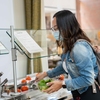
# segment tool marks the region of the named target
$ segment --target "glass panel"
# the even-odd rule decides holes
[[[54,41],[56,41],[52,34],[52,31],[50,30],[16,30],[15,28],[14,32],[17,32],[22,31],[22,32],[26,31],[34,40],[43,50],[42,52],[38,52],[41,54],[39,56],[38,53],[30,53],[26,50],[25,46],[22,45],[16,37],[15,38],[15,43],[17,47],[23,51],[26,56],[30,59],[39,58],[48,57],[52,55],[57,55],[57,49],[56,42]],[[11,38],[10,30],[9,32],[9,30],[5,32],[8,34]]]
[[[8,50],[0,40],[0,55],[8,54],[10,52]]]
[[[50,30],[44,30],[46,29],[42,30],[32,30],[18,29],[14,29],[14,31],[26,31],[35,41],[43,50],[44,51],[40,52],[39,56],[38,53],[30,54],[23,46],[15,37],[15,44],[19,49],[23,51],[26,56],[30,59],[40,58],[54,56],[52,55],[56,55],[58,54],[58,50],[56,44],[55,40],[56,41],[52,34],[52,31]],[[84,30],[88,37],[92,40],[94,46],[95,45],[100,45],[100,30]],[[11,40],[11,38],[10,29],[0,29],[0,31],[2,31],[8,34]],[[3,43],[1,40],[0,41]]]
[[[9,54],[9,45],[7,44],[9,40],[8,36],[6,36],[6,31],[4,29],[0,29],[0,55],[1,55]],[[6,41],[5,42],[5,40],[6,40]]]

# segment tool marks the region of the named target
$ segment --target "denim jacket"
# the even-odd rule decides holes
[[[81,94],[87,90],[89,86],[90,86],[94,83],[94,79],[97,77],[98,71],[98,67],[96,63],[96,58],[94,54],[92,49],[88,43],[84,41],[79,41],[81,42],[77,42],[75,43],[73,48],[71,52],[72,53],[72,57],[70,56],[70,52],[65,53],[67,54],[62,54],[61,59],[62,57],[62,62],[65,60],[67,61],[65,61],[68,72],[71,77],[71,79],[65,79],[65,83],[67,88],[69,91],[78,90],[79,93]],[[48,76],[52,78],[53,77],[58,76],[58,75],[66,73],[62,66],[62,63],[61,64],[60,64],[52,70],[47,71]],[[74,58],[74,62],[73,60]]]

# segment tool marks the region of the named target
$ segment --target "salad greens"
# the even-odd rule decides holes
[[[43,79],[38,82],[38,86],[41,91],[45,90],[50,87],[46,85],[48,84],[47,83],[52,81],[52,79]]]

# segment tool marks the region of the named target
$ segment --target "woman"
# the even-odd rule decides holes
[[[58,12],[53,16],[52,26],[53,34],[56,40],[59,41],[59,45],[63,46],[63,53],[61,57],[62,58],[62,62],[60,65],[53,69],[46,72],[44,72],[40,74],[36,77],[36,81],[38,81],[42,79],[47,76],[51,77],[51,78],[59,75],[62,74],[66,73],[66,68],[71,77],[71,79],[68,79],[64,80],[64,82],[56,80],[47,84],[50,86],[45,92],[50,93],[54,92],[62,88],[62,85],[65,81],[65,83],[67,90],[71,91],[73,96],[74,100],[100,100],[100,91],[96,84],[97,92],[98,93],[93,93],[92,88],[92,84],[94,84],[94,80],[97,78],[98,72],[98,67],[96,63],[96,58],[94,54],[90,45],[86,42],[87,41],[90,42],[91,43],[90,39],[86,36],[80,27],[80,26],[73,13],[67,10],[63,10]],[[86,40],[86,41],[76,41],[80,39],[82,39]],[[65,64],[66,66],[64,67],[63,65]]]

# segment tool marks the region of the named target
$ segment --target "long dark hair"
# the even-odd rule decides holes
[[[63,42],[62,43],[63,43],[64,53],[68,52],[66,51],[71,51],[72,47],[73,49],[73,44],[79,39],[84,39],[90,42],[92,42],[90,40],[83,31],[80,27],[80,26],[75,16],[71,11],[67,10],[64,10],[60,11],[54,14],[53,19],[55,16],[57,25],[59,32],[60,30],[60,33],[63,38]],[[61,42],[59,43],[61,44]]]

